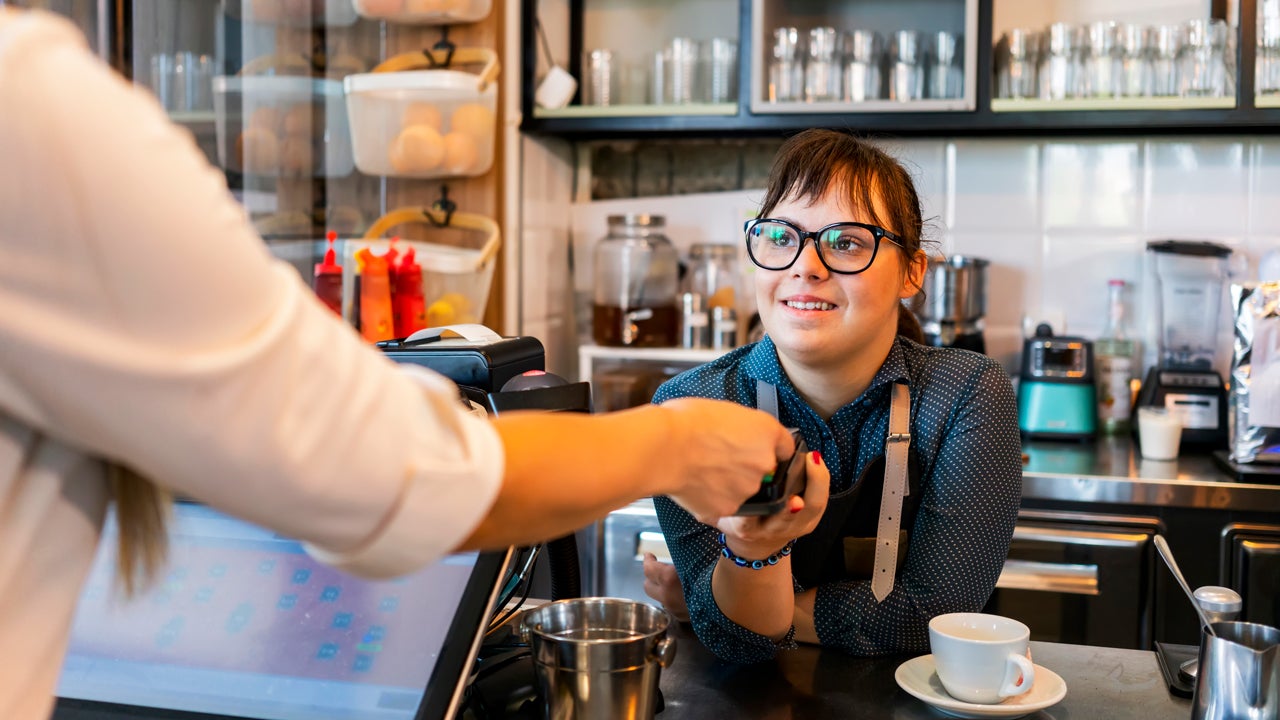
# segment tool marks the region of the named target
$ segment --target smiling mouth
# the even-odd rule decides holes
[[[835,309],[836,306],[825,302],[810,302],[784,301],[785,305],[790,308],[802,310],[818,310],[823,311]]]

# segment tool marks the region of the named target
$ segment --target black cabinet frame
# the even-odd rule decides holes
[[[619,117],[536,117],[533,101],[538,42],[533,22],[538,0],[521,0],[522,132],[579,140],[647,137],[780,136],[811,127],[848,129],[874,135],[931,137],[976,136],[1175,134],[1280,134],[1280,108],[1260,108],[1255,105],[1255,76],[1257,0],[1240,0],[1240,19],[1237,29],[1236,107],[1219,109],[1080,110],[995,112],[991,109],[993,70],[993,0],[977,0],[978,15],[976,85],[976,110],[964,111],[774,114],[755,114],[750,111],[750,58],[756,50],[751,30],[752,0],[739,0],[739,97],[736,115],[683,115]],[[569,72],[580,77],[584,0],[569,0]],[[1213,3],[1214,15],[1225,13],[1225,2]]]

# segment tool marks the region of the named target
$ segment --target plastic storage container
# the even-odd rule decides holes
[[[476,49],[455,52],[454,63],[468,63],[481,58],[485,64],[479,75],[458,70],[436,69],[393,72],[384,69],[398,64],[397,59],[389,60],[373,72],[348,76],[344,81],[353,139],[355,164],[365,174],[417,178],[465,177],[481,175],[492,167],[496,134],[496,55],[490,50]],[[425,59],[421,53],[412,53],[419,59]]]
[[[354,166],[349,125],[342,85],[339,81],[287,76],[219,76],[213,80],[217,151],[220,164],[226,169],[251,175],[278,177],[342,177],[350,174]]]
[[[395,239],[395,264],[399,264],[412,248],[414,263],[418,266],[411,276],[421,285],[414,288],[394,287],[394,295],[404,296],[406,292],[422,296],[423,327],[481,322],[485,312],[498,252],[501,244],[499,228],[491,218],[467,213],[454,213],[448,216],[439,209],[403,208],[389,212],[371,226],[364,238],[343,243],[339,253],[343,270],[343,316],[358,327],[361,308],[357,302],[357,256],[363,248],[376,256],[384,257],[393,245],[393,240],[381,237],[386,231],[403,224],[443,224],[455,231],[465,231],[476,240],[476,247],[465,247],[427,241]],[[393,324],[397,331],[394,336],[405,336],[422,327],[411,327],[412,321],[397,317]],[[393,313],[405,307],[400,298],[391,297]],[[391,335],[375,339],[390,339]]]
[[[284,25],[298,27],[314,27],[319,26],[344,27],[352,24],[359,18],[350,0],[223,0],[227,16],[249,22]]]
[[[350,0],[355,12],[367,18],[406,24],[435,25],[475,22],[487,16],[491,8],[491,0]]]

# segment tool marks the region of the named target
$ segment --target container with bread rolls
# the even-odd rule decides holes
[[[369,19],[384,20],[396,23],[422,25],[437,25],[474,22],[482,19],[489,14],[491,7],[491,0],[350,0],[359,15]]]
[[[499,227],[495,221],[482,215],[462,212],[445,212],[438,205],[431,207],[408,207],[392,210],[373,223],[362,238],[344,241],[339,252],[343,275],[343,316],[368,339],[373,342],[404,336],[424,327],[482,322],[501,242]],[[362,326],[376,317],[365,306],[371,299],[369,290],[356,278],[372,257],[388,263],[391,280],[390,303],[393,313],[390,331]],[[405,225],[425,226],[424,239],[411,240],[392,236],[389,231]],[[416,304],[401,302],[407,297],[421,298]],[[417,308],[418,316],[406,317],[409,308]],[[403,287],[406,277],[416,284],[413,288]],[[414,266],[412,273],[404,270],[410,263]]]
[[[355,165],[361,172],[372,175],[425,179],[482,175],[492,167],[496,134],[497,55],[490,49],[464,48],[454,51],[450,66],[480,66],[476,73],[453,69],[417,69],[433,62],[444,65],[445,53],[431,50],[431,62],[426,51],[397,56],[379,65],[372,73],[349,75],[344,81],[353,140]]]
[[[226,14],[233,18],[250,22],[298,27],[346,27],[356,22],[358,16],[351,0],[223,0]]]
[[[269,75],[265,76],[222,76],[214,78],[213,88],[218,161],[225,169],[249,175],[272,177],[345,177],[353,171],[354,161],[345,100],[341,81],[298,76]]]

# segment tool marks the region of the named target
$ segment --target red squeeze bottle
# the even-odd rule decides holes
[[[393,327],[389,270],[386,256],[377,256],[366,246],[355,253],[360,273],[360,330],[363,337],[371,343],[394,338]]]
[[[334,245],[337,235],[335,231],[330,231],[326,234],[328,245],[323,258],[323,262],[315,264],[314,271],[313,288],[318,298],[336,314],[342,316],[342,266],[336,263],[336,258]]]
[[[395,269],[393,297],[393,312],[396,338],[404,338],[427,326],[425,297],[423,293],[421,267],[416,261],[414,247],[409,247],[404,253]]]

